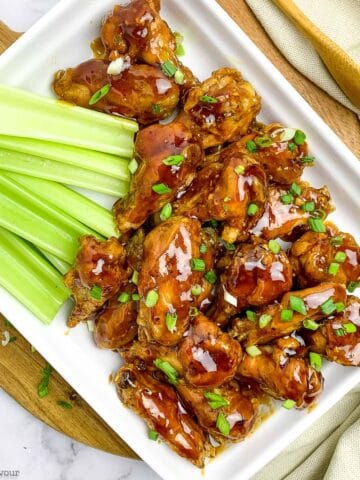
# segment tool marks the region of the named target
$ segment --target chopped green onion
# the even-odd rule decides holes
[[[169,219],[171,217],[172,213],[172,207],[171,203],[166,203],[163,207],[160,213],[160,217],[161,221],[165,221]]]
[[[283,309],[285,310],[282,310],[280,315],[281,321],[286,322],[292,321],[291,320],[293,316],[293,311],[288,309]]]
[[[345,252],[339,251],[335,254],[334,260],[335,259],[336,262],[342,263],[346,260],[347,256]]]
[[[289,191],[292,195],[297,196],[301,195],[302,190],[300,186],[300,185],[296,184],[298,183],[293,182],[290,187]]]
[[[343,324],[342,326],[346,332],[347,333],[353,333],[357,332],[357,326],[355,324],[351,323],[345,323],[347,324]]]
[[[90,99],[88,103],[91,106],[97,103],[109,93],[111,89],[111,84],[107,84],[94,93]]]
[[[161,68],[163,72],[166,76],[171,77],[176,73],[177,69],[172,62],[168,60],[161,65]]]
[[[204,278],[211,284],[212,284],[216,283],[217,279],[217,276],[214,270],[210,270],[205,273]]]
[[[133,295],[132,293],[132,300],[135,301],[140,301],[140,295],[138,293],[134,293]]]
[[[172,333],[176,330],[177,314],[174,312],[168,312],[166,315],[166,326],[168,330]]]
[[[208,250],[208,249],[207,245],[203,244],[201,244],[199,248],[199,250],[201,254],[205,254]]]
[[[351,293],[353,293],[356,289],[360,287],[360,282],[358,281],[350,281],[347,286],[347,290]]]
[[[223,412],[219,412],[216,423],[216,426],[220,432],[221,433],[225,436],[228,436],[230,433],[231,428],[230,425]]]
[[[119,302],[124,304],[128,302],[130,299],[130,294],[126,292],[123,292],[119,295],[118,300]]]
[[[335,262],[331,262],[328,268],[328,273],[331,275],[336,275],[340,267],[340,264]]]
[[[262,314],[259,319],[259,328],[264,328],[271,322],[272,318],[273,317],[269,314]]]
[[[190,307],[189,312],[189,316],[191,317],[195,317],[199,315],[199,310],[195,307]]]
[[[157,292],[154,290],[150,290],[147,294],[145,301],[145,303],[146,307],[151,308],[152,308],[157,304],[159,296]]]
[[[93,299],[97,300],[101,300],[102,294],[102,288],[98,286],[93,286],[90,290],[90,295]]]
[[[258,211],[258,206],[255,204],[254,203],[250,203],[247,210],[247,214],[250,216],[255,216]]]
[[[246,310],[246,315],[247,319],[253,322],[255,322],[257,318],[257,316],[255,312],[251,310]]]
[[[152,190],[156,193],[160,195],[166,194],[171,192],[172,191],[167,185],[163,183],[159,183],[152,186]]]
[[[166,375],[168,380],[170,384],[176,385],[178,382],[178,373],[176,369],[168,362],[159,358],[155,360],[154,361],[154,365]]]
[[[294,138],[294,140],[297,145],[301,145],[305,143],[306,137],[305,133],[300,130],[296,130]]]
[[[41,399],[48,395],[49,391],[50,390],[48,390],[50,377],[53,371],[53,368],[49,365],[47,365],[43,370],[42,374],[42,378],[38,386],[38,395]]]
[[[288,410],[289,410],[295,407],[296,403],[294,400],[288,399],[286,400],[282,403],[282,407]]]
[[[208,392],[204,392],[204,396],[208,401],[209,406],[213,409],[218,409],[222,407],[227,407],[229,404],[229,402],[219,394],[218,394],[214,392],[206,391]]]
[[[58,405],[64,409],[68,410],[73,408],[73,405],[71,403],[61,400],[60,399],[57,403]]]
[[[217,229],[219,224],[219,222],[217,220],[213,219],[207,222],[210,227],[214,229]]]
[[[167,166],[177,166],[181,164],[184,160],[184,156],[182,155],[172,155],[163,160],[163,162],[162,163]]]
[[[131,279],[131,281],[134,285],[138,285],[139,276],[139,272],[135,270],[134,269]]]
[[[293,195],[292,195],[288,193],[281,196],[280,199],[283,204],[288,205],[292,203],[293,203],[294,199]]]
[[[322,219],[318,218],[314,218],[310,217],[308,221],[310,229],[315,232],[318,233],[324,233],[326,232],[326,228],[324,224]]]
[[[128,170],[129,170],[131,174],[135,174],[135,173],[138,169],[138,165],[139,167],[137,160],[134,158],[132,158],[128,165]]]
[[[234,169],[235,173],[238,175],[242,175],[245,171],[245,167],[242,165],[237,165]]]
[[[256,143],[252,140],[250,140],[246,142],[246,146],[247,150],[251,153],[254,153],[257,149]]]
[[[177,70],[175,73],[174,77],[175,83],[179,85],[183,85],[184,83],[185,77],[184,73],[180,70]]]
[[[234,251],[236,250],[236,246],[232,243],[231,243],[224,241],[223,243],[226,250],[229,251]]]
[[[300,160],[304,163],[313,163],[315,159],[315,157],[311,156],[304,156],[303,158],[302,156]]]
[[[191,269],[194,271],[205,271],[205,261],[199,258],[192,258],[190,264],[191,262]]]
[[[180,57],[185,55],[185,49],[183,45],[179,43],[177,43],[176,46],[176,48],[175,52],[176,56]]]
[[[336,311],[336,306],[331,298],[328,299],[328,300],[321,305],[321,310],[325,315],[329,315]]]
[[[309,330],[313,330],[314,331],[318,329],[320,325],[316,323],[316,322],[311,319],[305,319],[303,322],[304,329],[305,328]]]
[[[335,330],[335,335],[338,336],[344,336],[345,334],[345,330],[343,328],[339,328]]]
[[[304,300],[302,298],[294,296],[290,296],[289,303],[291,310],[295,311],[303,315],[306,315],[307,311]]]
[[[296,144],[292,142],[288,143],[288,149],[289,151],[294,152],[296,148]]]
[[[342,302],[337,302],[334,304],[336,308],[336,312],[338,313],[342,313],[345,309],[345,304]]]
[[[149,430],[148,435],[149,439],[153,441],[157,441],[159,436],[159,433],[157,431],[153,430]]]
[[[202,95],[204,96],[200,96],[199,100],[204,103],[211,103],[213,104],[218,103],[218,99],[214,97],[206,95]]]
[[[310,365],[318,372],[320,372],[322,365],[322,361],[321,357],[318,353],[312,352],[309,353]]]
[[[271,240],[268,242],[268,246],[271,252],[275,254],[279,254],[281,250],[281,247],[279,243],[275,240]]]
[[[161,113],[161,108],[159,104],[153,104],[152,107],[152,111],[157,114]]]
[[[313,212],[315,209],[315,202],[313,201],[308,201],[310,202],[305,202],[301,207],[303,211],[308,212]]]
[[[194,296],[198,296],[202,293],[202,289],[201,285],[197,284],[195,284],[191,289],[191,294]]]
[[[256,145],[260,147],[261,148],[265,148],[270,146],[273,144],[273,140],[267,135],[260,137],[256,137],[254,141],[255,141]]]
[[[341,236],[335,236],[333,237],[332,237],[330,241],[331,245],[336,246],[341,246],[343,243],[343,237]]]
[[[247,347],[246,346],[246,351],[249,356],[253,357],[253,358],[261,355],[262,353],[260,349],[255,345]]]

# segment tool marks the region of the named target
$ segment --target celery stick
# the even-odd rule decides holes
[[[55,181],[85,188],[103,193],[120,197],[125,195],[128,190],[128,182],[116,178],[101,174],[77,167],[23,153],[20,153],[9,150],[0,149],[0,169]]]
[[[53,266],[63,275],[68,272],[71,268],[71,265],[66,262],[63,261],[51,254],[43,249],[39,248],[38,250],[42,253],[44,257],[46,257]]]
[[[112,213],[81,194],[70,189],[58,183],[32,177],[8,172],[7,176],[11,178],[31,191],[48,203],[57,207],[71,216],[105,237],[118,236],[115,226]]]
[[[16,88],[0,85],[0,134],[45,140],[61,144],[76,146],[126,157],[131,157],[133,150],[133,140],[134,134],[138,129],[136,122],[118,117],[75,106],[65,102],[39,96]]]
[[[0,284],[25,306],[44,323],[50,324],[57,313],[62,304],[66,301],[70,294],[69,290],[64,286],[62,277],[45,259],[23,240],[0,227]]]
[[[5,149],[33,155],[46,159],[58,161],[58,162],[68,164],[124,180],[129,180],[130,176],[128,168],[128,160],[118,156],[86,149],[39,140],[33,139],[16,137],[0,135],[0,147]]]
[[[37,246],[44,249],[62,260],[72,264],[78,249],[78,238],[83,234],[91,234],[96,235],[93,231],[55,207],[51,206],[11,179],[2,174],[0,177],[0,226],[1,226],[22,237]]]

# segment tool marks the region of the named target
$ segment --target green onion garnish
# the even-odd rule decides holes
[[[208,249],[207,245],[203,244],[201,244],[199,248],[199,250],[201,254],[205,254],[208,250]]]
[[[217,276],[214,270],[210,270],[205,273],[204,278],[211,284],[212,284],[216,283],[217,279]]]
[[[156,184],[152,186],[152,190],[156,193],[160,195],[166,194],[171,192],[172,190],[165,184],[163,183],[159,183],[161,184]]]
[[[256,143],[252,140],[250,140],[245,143],[247,144],[245,144],[248,151],[248,152],[253,153],[257,150],[257,148]]]
[[[351,323],[345,323],[347,324],[343,324],[342,326],[346,332],[347,333],[353,333],[357,332],[357,326],[355,324]]]
[[[276,254],[280,253],[281,249],[281,247],[279,243],[275,240],[271,240],[268,242],[268,246],[271,252],[275,254]]]
[[[311,156],[304,156],[303,158],[302,156],[300,160],[304,163],[313,163],[315,159],[315,157]]]
[[[238,175],[242,175],[245,171],[245,167],[242,165],[237,165],[234,169],[235,173]]]
[[[292,142],[288,143],[288,149],[292,152],[294,152],[296,148],[296,144]]]
[[[328,269],[328,273],[331,275],[336,275],[339,269],[340,265],[339,263],[333,262],[329,265]]]
[[[322,219],[310,217],[308,221],[310,229],[315,232],[320,233],[324,233],[326,232],[326,228],[324,224]]]
[[[179,85],[183,85],[184,83],[185,77],[184,73],[180,70],[177,70],[175,73],[174,77],[175,83]]]
[[[336,311],[336,306],[331,298],[328,299],[328,300],[321,305],[321,310],[325,315],[329,315]]]
[[[309,355],[310,363],[311,367],[315,369],[318,372],[320,372],[322,365],[322,361],[321,357],[318,353],[312,352],[310,352]]]
[[[253,357],[253,358],[261,355],[262,353],[260,349],[255,345],[247,347],[246,346],[246,351],[249,356]]]
[[[333,237],[332,237],[330,241],[331,245],[336,246],[341,246],[343,243],[343,237],[341,236],[335,236]]]
[[[172,62],[168,60],[161,65],[161,68],[163,72],[166,76],[170,77],[174,76],[177,70],[177,69]]]
[[[225,416],[223,412],[219,412],[216,423],[216,426],[220,432],[221,433],[225,436],[228,436],[231,430],[230,425]]]
[[[123,292],[119,295],[118,300],[119,302],[124,304],[128,302],[130,299],[130,294],[126,292]]]
[[[43,370],[42,374],[42,378],[38,386],[38,395],[41,399],[48,395],[49,391],[50,390],[48,390],[50,377],[53,371],[53,368],[49,365],[47,365]]]
[[[247,214],[250,216],[252,216],[256,215],[256,214],[258,210],[258,206],[256,204],[252,203],[250,203],[247,210]]]
[[[204,103],[211,103],[213,104],[218,103],[218,99],[211,96],[205,95],[201,96],[200,96],[199,100]]]
[[[166,326],[168,330],[172,333],[176,330],[177,314],[173,312],[168,312],[166,315]]]
[[[149,439],[153,441],[157,441],[158,437],[159,437],[159,433],[157,431],[153,430],[149,430],[148,435]]]
[[[214,392],[206,391],[203,395],[208,401],[209,406],[213,409],[218,409],[222,407],[225,407],[229,405],[229,402],[225,399],[221,395]]]
[[[336,262],[342,263],[346,260],[347,256],[345,252],[339,251],[335,254],[334,260],[335,259]]]
[[[280,317],[281,321],[286,322],[292,321],[291,320],[293,316],[293,311],[289,309],[285,309],[281,311]]]
[[[303,211],[308,212],[313,212],[315,209],[315,202],[313,201],[308,201],[310,202],[305,202],[301,207]]]
[[[273,140],[268,136],[267,135],[260,137],[256,137],[254,141],[255,141],[256,145],[260,147],[261,148],[265,148],[270,146],[273,144]]]
[[[90,295],[93,299],[97,300],[101,300],[102,292],[102,288],[98,286],[93,286],[90,291]]]
[[[58,405],[64,409],[68,410],[73,408],[73,405],[68,402],[61,400],[60,399],[57,403]]]
[[[111,88],[111,84],[107,84],[93,94],[88,103],[91,106],[95,104],[108,94]]]
[[[177,166],[181,164],[184,160],[184,156],[182,155],[172,155],[163,160],[162,164],[169,166]]]
[[[262,314],[259,319],[259,328],[264,328],[271,322],[272,318],[273,317],[269,314]]]
[[[179,43],[177,43],[176,46],[176,48],[175,52],[176,56],[180,57],[185,55],[185,49],[183,45]]]
[[[293,195],[292,195],[289,193],[281,196],[280,199],[283,204],[288,205],[292,203],[293,203],[294,199]]]
[[[313,330],[314,331],[318,329],[320,325],[318,324],[314,321],[310,319],[305,319],[303,322],[304,329],[305,328],[309,330]]]
[[[131,281],[134,285],[138,285],[139,276],[139,272],[135,270],[134,269],[131,279]]]
[[[178,373],[176,369],[168,362],[159,358],[153,361],[154,365],[166,375],[168,380],[170,384],[176,385],[178,382]]]
[[[300,130],[296,130],[294,138],[294,142],[298,145],[301,145],[305,143],[306,137],[305,133]]]
[[[336,308],[336,312],[338,313],[342,313],[345,309],[345,304],[342,302],[337,302],[334,304]]]
[[[140,299],[140,295],[138,293],[134,293],[133,295],[132,293],[132,300],[135,301],[139,301]]]
[[[289,410],[295,407],[296,403],[294,400],[288,399],[286,400],[282,403],[282,407],[288,410]]]
[[[226,250],[229,251],[234,251],[236,250],[236,246],[232,243],[231,243],[224,241],[223,244]]]
[[[195,307],[190,307],[189,312],[189,316],[191,317],[195,317],[199,315],[199,310]]]
[[[301,191],[302,191],[301,187],[297,183],[293,182],[290,187],[289,192],[294,195],[297,196],[301,195]]]
[[[201,285],[197,284],[193,285],[195,286],[192,286],[191,290],[191,294],[194,296],[198,296],[202,293],[202,289]]]
[[[132,158],[128,165],[128,170],[129,170],[131,174],[135,174],[135,173],[137,170],[139,165],[138,164],[137,160],[134,158]]]
[[[347,290],[351,293],[353,293],[359,286],[360,288],[360,282],[358,281],[353,281],[349,282],[347,286]]]
[[[165,221],[169,219],[171,217],[172,213],[172,207],[171,203],[166,203],[163,207],[160,213],[160,217],[161,221]]]
[[[191,262],[191,269],[194,271],[205,271],[205,261],[199,258],[192,258],[190,264]]]
[[[247,319],[253,322],[255,322],[257,318],[257,316],[255,312],[251,310],[246,310],[246,315]]]
[[[343,328],[339,328],[335,330],[335,335],[338,336],[344,336],[345,334],[345,330]]]
[[[299,313],[303,315],[306,315],[307,311],[304,300],[302,298],[294,296],[290,296],[289,303],[290,309]]]
[[[157,114],[159,114],[161,112],[161,108],[159,104],[152,104],[152,111]]]
[[[151,308],[152,308],[157,304],[158,300],[159,297],[157,292],[154,290],[150,290],[147,294],[145,301],[145,303],[146,307]]]

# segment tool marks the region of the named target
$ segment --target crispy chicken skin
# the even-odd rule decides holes
[[[281,339],[273,344],[259,347],[261,354],[257,356],[253,357],[245,353],[238,369],[237,375],[240,377],[250,378],[256,380],[265,392],[275,397],[283,400],[288,399],[295,401],[297,408],[304,408],[314,401],[317,396],[321,393],[323,386],[323,375],[310,366],[308,359],[296,355],[296,351],[299,346],[299,341],[291,337]]]
[[[346,291],[344,286],[334,283],[324,283],[315,287],[287,293],[283,296],[280,303],[276,303],[263,308],[257,312],[257,319],[260,319],[262,315],[270,316],[269,321],[265,326],[261,327],[257,320],[254,322],[244,318],[235,319],[229,334],[241,341],[245,341],[246,346],[267,343],[272,340],[289,334],[295,330],[301,329],[304,319],[310,319],[316,321],[326,318],[329,314],[324,313],[321,306],[326,302],[330,300],[335,304],[340,302],[345,304],[346,300]],[[305,308],[304,314],[294,311],[290,320],[286,321],[281,320],[281,314],[282,310],[291,310],[290,297],[296,297],[304,302]]]
[[[327,229],[326,233],[307,232],[294,242],[291,251],[291,260],[298,283],[302,287],[311,286],[323,282],[332,281],[345,284],[351,281],[357,282],[360,278],[360,249],[355,240],[350,234],[337,231],[332,227]],[[334,263],[338,265],[337,270],[332,273],[330,265]]]
[[[229,147],[249,154],[249,148],[251,151],[251,156],[260,164],[267,174],[270,181],[284,185],[289,185],[294,182],[299,182],[305,166],[311,166],[313,162],[309,162],[307,142],[298,145],[294,142],[294,138],[287,139],[286,134],[288,130],[280,124],[273,123],[268,125],[263,126],[257,131],[244,136],[236,143]],[[255,148],[252,143],[248,149],[247,147],[248,142],[255,142]]]
[[[184,406],[181,400],[173,387],[157,380],[150,372],[142,371],[131,365],[126,365],[119,370],[115,379],[118,394],[122,402],[142,417],[151,430],[155,430],[176,453],[200,467],[204,466],[205,457],[212,454],[213,450],[200,427],[193,419]]]
[[[238,140],[242,135],[246,134],[249,127],[260,109],[260,98],[256,93],[252,85],[243,79],[241,75],[237,70],[230,68],[222,68],[213,72],[212,76],[189,91],[184,107],[184,113],[180,114],[180,118],[184,121],[197,126],[200,130],[200,134],[204,148],[220,145],[226,142]]]
[[[125,232],[140,227],[150,215],[158,211],[167,203],[172,201],[180,191],[185,189],[191,182],[196,173],[196,169],[203,160],[203,152],[190,130],[180,122],[174,122],[167,125],[153,125],[140,131],[137,136],[135,146],[135,156],[139,164],[138,168],[131,180],[130,191],[126,197],[116,202],[113,209],[114,215],[120,231]],[[184,157],[179,165],[167,165],[162,162],[169,157],[175,155]],[[158,193],[152,189],[156,185],[166,186],[170,190],[165,193]]]
[[[214,262],[214,254],[212,245],[204,243],[207,239],[202,236],[200,223],[196,220],[183,217],[173,217],[167,221],[162,223],[152,230],[147,236],[144,243],[144,259],[140,274],[138,287],[141,298],[138,323],[144,336],[149,340],[154,340],[164,345],[173,345],[179,342],[188,327],[192,308],[201,306],[210,297],[213,286],[204,277],[204,272],[212,270]],[[146,299],[150,291],[155,291],[158,296],[156,304],[150,308],[146,304]],[[173,329],[168,327],[166,318],[170,315],[176,318],[176,324]],[[192,262],[197,258],[203,265],[203,270],[196,270]],[[200,295],[194,295],[191,290],[197,284],[201,289]],[[199,249],[202,244],[207,245],[206,253],[201,253]]]
[[[71,289],[73,295],[75,300],[75,306],[68,320],[68,326],[72,328],[76,326],[79,322],[87,320],[94,314],[99,311],[106,301],[112,298],[118,292],[122,282],[128,277],[128,272],[125,261],[125,249],[114,236],[106,241],[100,241],[92,236],[84,236],[80,238],[80,248],[76,258],[75,265],[64,277],[64,281],[67,287]]]
[[[182,381],[177,384],[176,388],[187,408],[194,413],[198,422],[202,428],[220,443],[229,440],[233,442],[240,441],[250,432],[256,418],[256,401],[253,401],[243,394],[238,383],[234,380],[213,390],[202,389],[194,387]],[[228,436],[224,436],[219,430],[216,425],[218,414],[222,411],[230,426],[230,432]],[[204,396],[210,393],[214,393],[221,396],[227,404],[220,409],[211,408],[209,400]]]
[[[310,349],[325,356],[329,360],[347,366],[360,366],[360,300],[354,296],[349,296],[347,300],[347,304],[344,312],[335,316],[320,326],[320,328],[314,332],[304,331],[305,339]]]
[[[55,92],[59,98],[86,108],[91,108],[106,113],[124,116],[136,119],[139,123],[146,125],[163,119],[172,114],[179,101],[180,90],[173,78],[169,78],[158,68],[148,65],[132,65],[128,64],[119,75],[111,75],[107,73],[109,63],[103,60],[92,59],[85,62],[76,67],[58,71],[55,75],[53,87]],[[111,85],[110,92],[93,105],[89,105],[90,98],[105,85]],[[155,110],[154,105],[158,106]]]
[[[188,334],[181,344],[178,353],[179,359],[184,369],[184,374],[185,378],[191,385],[199,387],[217,387],[230,380],[234,377],[242,352],[240,344],[231,338],[228,334],[221,331],[221,329],[203,315],[198,315],[194,320],[191,326]]]
[[[293,196],[292,200],[289,204],[285,204],[282,200],[283,196],[289,193],[287,189],[275,186],[270,187],[268,193],[268,198],[263,215],[252,230],[252,233],[257,236],[261,236],[266,240],[273,239],[279,237],[286,239],[293,231],[297,227],[306,227],[314,212],[306,212],[301,207],[307,202],[314,201],[315,212],[319,212],[325,217],[333,211],[330,194],[326,186],[319,189],[313,188],[306,182],[300,182],[301,192],[300,196]]]
[[[273,302],[291,289],[292,285],[292,268],[286,253],[282,250],[278,253],[273,253],[266,242],[262,242],[255,244],[240,244],[233,255],[229,254],[221,260],[223,270],[220,277],[221,286],[218,293],[215,312],[211,317],[220,325],[226,324],[229,317],[247,306],[264,306]],[[227,293],[231,296],[232,304],[226,300]]]

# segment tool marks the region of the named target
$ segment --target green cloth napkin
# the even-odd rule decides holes
[[[322,62],[316,51],[305,37],[277,7],[271,0],[246,0],[248,4],[273,41],[292,65],[330,95],[360,116],[360,110],[353,105],[338,86]],[[360,0],[294,0],[296,4],[312,22],[318,26],[323,32],[347,52],[360,65]]]

